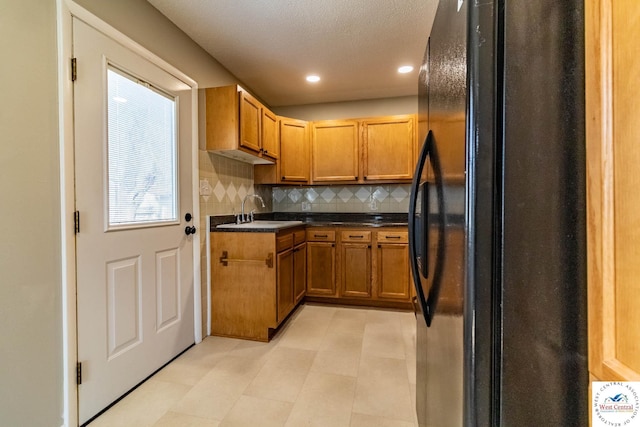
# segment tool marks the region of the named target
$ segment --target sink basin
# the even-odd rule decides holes
[[[217,229],[244,229],[251,230],[255,229],[268,230],[276,230],[290,227],[303,224],[303,221],[284,221],[262,220],[257,220],[252,222],[240,224],[231,223],[229,224],[221,224],[216,226]]]

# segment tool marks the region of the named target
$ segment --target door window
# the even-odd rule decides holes
[[[177,163],[177,103],[174,97],[151,85],[109,64],[107,71],[108,83],[107,157],[108,169],[107,191],[108,199],[107,229],[176,223],[178,218]]]

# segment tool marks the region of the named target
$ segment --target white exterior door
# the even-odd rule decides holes
[[[186,235],[185,228],[194,225],[194,218],[187,222],[185,215],[193,212],[192,173],[192,118],[191,87],[177,78],[79,20],[73,19],[73,48],[77,63],[77,78],[74,84],[76,206],[80,219],[76,237],[78,361],[82,363],[82,384],[78,386],[80,423],[84,423],[194,342],[194,279],[193,234]]]

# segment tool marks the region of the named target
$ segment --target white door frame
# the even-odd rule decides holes
[[[73,427],[78,425],[78,415],[76,375],[77,356],[76,309],[76,275],[75,242],[73,213],[75,209],[75,188],[73,98],[73,84],[70,78],[71,59],[73,50],[72,35],[72,16],[75,16],[109,37],[173,75],[191,87],[192,127],[192,172],[193,204],[192,210],[195,224],[200,225],[199,193],[198,130],[198,84],[182,72],[71,0],[56,0],[57,18],[58,95],[59,125],[60,173],[61,209],[61,243],[62,322],[63,348],[63,426]],[[194,337],[196,344],[202,340],[202,326],[200,258],[200,236],[193,239],[194,290]],[[207,230],[200,230],[201,234]]]

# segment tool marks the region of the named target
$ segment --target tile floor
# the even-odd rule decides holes
[[[245,426],[410,427],[417,426],[415,411],[415,321],[412,313],[398,311],[314,305],[301,305],[269,344],[218,337],[208,337],[165,368],[93,422],[90,427],[111,426],[117,427],[132,426],[181,427],[194,426]]]

